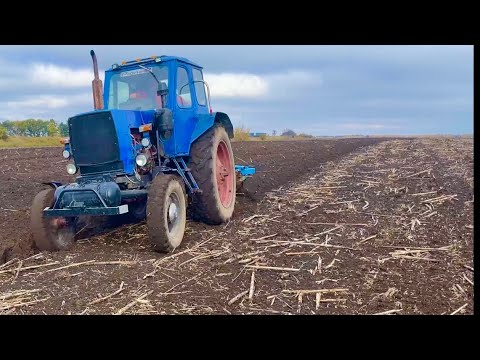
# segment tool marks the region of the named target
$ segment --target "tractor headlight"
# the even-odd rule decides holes
[[[62,154],[65,159],[71,158],[70,157],[70,152],[68,150],[64,150]]]
[[[76,167],[73,163],[69,163],[66,167],[67,169],[67,173],[71,175],[73,175],[77,172],[77,168]]]
[[[141,143],[143,147],[147,147],[150,146],[150,142],[149,138],[142,138]]]
[[[147,158],[144,154],[140,154],[136,156],[136,164],[140,167],[142,167],[146,165],[147,163]]]

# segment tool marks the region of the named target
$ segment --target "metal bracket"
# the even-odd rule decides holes
[[[180,162],[175,158],[170,159],[174,162],[174,163],[177,169],[177,171],[180,175],[184,181],[188,188],[190,193],[194,194],[195,193],[201,192],[194,178],[186,164],[183,158],[179,157]],[[183,165],[183,168],[179,165]]]
[[[110,207],[88,208],[84,207],[76,208],[71,208],[57,209],[47,208],[43,211],[45,216],[50,217],[72,217],[84,215],[101,216],[106,216],[119,215],[124,214],[128,212],[128,205],[124,204],[116,207]]]
[[[59,195],[52,207],[48,207],[43,210],[44,215],[48,217],[65,217],[85,215],[117,215],[129,212],[128,206],[126,204],[114,207],[109,207],[105,202],[98,192],[94,189],[64,189]],[[92,192],[96,195],[102,206],[98,207],[91,208],[84,206],[81,203],[75,204],[76,206],[59,209],[58,205],[63,197],[67,192]]]

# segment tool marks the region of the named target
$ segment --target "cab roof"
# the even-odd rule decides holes
[[[138,58],[134,60],[128,61],[122,61],[118,63],[113,64],[111,68],[106,71],[116,70],[133,66],[138,65],[143,65],[152,63],[156,63],[176,60],[185,63],[189,64],[198,68],[202,69],[202,67],[186,58],[174,56],[161,55],[163,56],[152,56],[144,59]]]

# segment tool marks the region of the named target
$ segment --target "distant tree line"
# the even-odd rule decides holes
[[[296,132],[290,129],[286,129],[286,131],[285,129],[281,135],[282,136],[289,137],[293,137],[297,136]]]
[[[27,119],[25,120],[19,120],[11,121],[9,120],[0,122],[0,139],[5,140],[10,136],[40,137],[51,136],[68,136],[68,125],[64,123],[58,123],[53,119],[48,120],[34,119]]]
[[[281,134],[281,136],[285,137],[289,137],[296,138],[294,137],[307,138],[314,138],[315,136],[309,134],[303,133],[297,134],[294,130],[290,129],[285,129]],[[274,130],[272,134],[273,134],[274,137],[276,135],[276,131]]]

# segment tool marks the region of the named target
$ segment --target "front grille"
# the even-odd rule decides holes
[[[68,120],[71,147],[75,162],[82,174],[119,170],[123,169],[123,164],[120,159],[120,154],[117,135],[112,116],[110,112],[100,112],[73,117]]]

